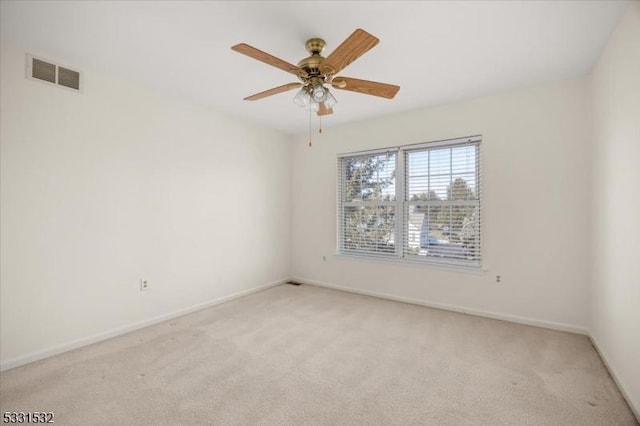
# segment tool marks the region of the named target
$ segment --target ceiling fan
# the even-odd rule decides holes
[[[325,46],[325,40],[318,38],[308,39],[305,46],[310,56],[301,60],[296,66],[276,57],[244,43],[231,46],[232,50],[283,70],[296,76],[300,81],[285,84],[244,98],[246,100],[253,101],[298,88],[300,89],[294,98],[294,102],[301,107],[309,107],[320,116],[334,113],[332,107],[337,101],[325,85],[329,85],[333,88],[393,99],[401,87],[394,85],[347,77],[335,76],[341,71],[365,53],[378,44],[379,39],[361,29],[357,29],[330,54],[326,58],[321,55]]]

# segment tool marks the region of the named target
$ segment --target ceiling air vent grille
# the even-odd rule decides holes
[[[81,75],[79,71],[72,70],[66,67],[61,66],[45,60],[36,58],[28,54],[27,59],[27,76],[28,78],[42,81],[71,89],[78,92],[80,91]]]

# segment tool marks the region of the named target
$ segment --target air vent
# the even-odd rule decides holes
[[[30,75],[34,78],[54,83],[56,82],[56,66],[41,60],[33,58],[32,74]]]
[[[71,70],[62,67],[58,67],[58,84],[77,90],[79,90],[80,77],[80,73],[76,71]]]
[[[64,67],[42,59],[36,58],[30,55],[27,55],[27,78],[36,79],[42,81],[75,90],[76,91],[80,91],[80,72]]]

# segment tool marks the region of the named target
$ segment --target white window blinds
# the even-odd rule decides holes
[[[397,211],[396,178],[396,164],[397,154],[393,152],[384,152],[352,156],[339,159],[338,193],[339,197],[339,252],[354,253],[368,255],[375,255],[395,253],[395,240]]]
[[[481,235],[480,136],[401,147],[388,151],[345,155],[338,158],[338,248],[340,253],[403,259],[407,260],[468,266],[481,266]]]
[[[416,257],[444,263],[460,263],[480,266],[481,257],[480,234],[480,187],[479,142],[469,141],[439,146],[421,148],[404,151],[406,188],[405,195],[405,214],[406,222],[403,230],[404,253],[405,257]]]

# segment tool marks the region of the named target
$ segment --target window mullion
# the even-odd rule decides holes
[[[406,186],[405,181],[405,166],[404,150],[399,150],[396,156],[396,214],[395,243],[395,254],[399,257],[404,257],[405,235],[405,225],[406,221],[405,202],[406,197],[405,190]]]

